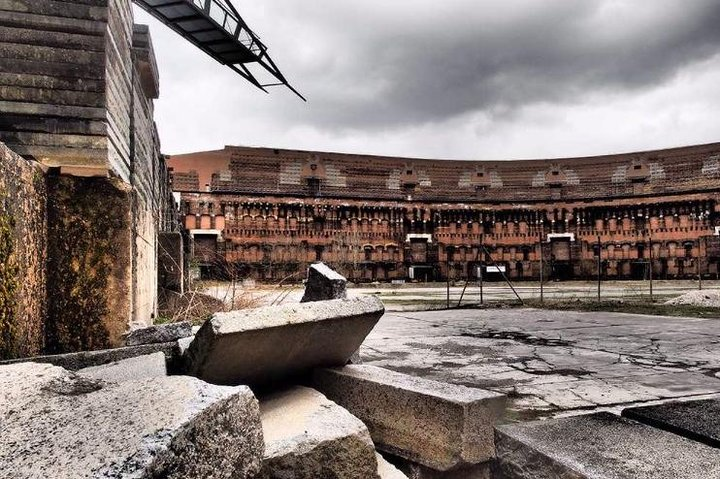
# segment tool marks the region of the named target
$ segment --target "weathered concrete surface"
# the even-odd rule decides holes
[[[315,367],[344,365],[375,325],[384,312],[383,304],[376,298],[366,297],[267,307],[226,313],[218,313],[201,327],[186,353],[189,373],[209,382],[219,384],[261,384],[303,373]]]
[[[496,439],[499,471],[509,479],[548,479],[552,478],[573,479],[596,478],[637,479],[706,479],[712,477],[720,477],[720,450],[681,437],[655,428],[608,413],[599,413],[583,416],[525,423],[498,427]]]
[[[314,386],[331,399],[359,418],[368,426],[373,440],[381,450],[438,470],[443,471],[484,462],[494,457],[494,438],[493,427],[503,414],[506,398],[499,393],[415,377],[368,365],[352,365],[341,368],[316,370],[313,378]]]
[[[509,416],[524,418],[603,408],[620,409],[628,405],[680,398],[699,398],[720,393],[720,321],[712,319],[649,316],[617,313],[557,311],[525,309],[492,309],[402,313],[386,313],[361,347],[362,362],[439,381],[492,390],[509,395]]]
[[[0,415],[4,432],[0,435],[0,470],[5,478],[80,478],[93,477],[116,478],[160,477],[177,478],[248,478],[260,468],[263,446],[258,404],[249,388],[213,386],[191,377],[179,376],[122,382],[116,384],[85,378],[51,365],[30,362],[0,367]]]
[[[262,425],[265,441],[265,452],[262,470],[258,477],[262,479],[281,478],[306,479],[324,478],[343,479],[378,478],[374,446],[366,427],[362,422],[315,390],[303,387],[297,387],[261,399],[260,405]]]
[[[408,477],[393,465],[386,460],[378,453],[376,453],[376,460],[378,464],[378,476],[382,479],[408,479]]]
[[[130,358],[151,354],[157,352],[163,353],[169,366],[175,366],[178,361],[179,346],[177,342],[172,342],[168,343],[160,343],[111,349],[94,351],[87,351],[55,355],[47,355],[15,360],[0,361],[0,365],[24,362],[46,363],[61,367],[72,371],[76,371],[80,369],[108,364]]]
[[[116,382],[145,379],[150,378],[157,378],[167,376],[166,360],[165,355],[161,352],[157,352],[152,354],[130,358],[99,366],[80,369],[76,372],[84,376],[109,382]]]
[[[47,310],[45,302],[47,291],[47,273],[45,267],[47,256],[47,219],[46,210],[47,190],[43,171],[37,162],[25,160],[8,149],[4,144],[0,142],[0,359],[34,355],[42,353],[44,342],[44,326]]]
[[[688,438],[720,449],[720,400],[708,400],[666,403],[661,405],[631,408],[626,409],[622,412],[623,416]]]
[[[149,327],[132,330],[126,335],[125,342],[126,346],[133,346],[147,344],[172,342],[192,335],[192,323],[185,321],[181,322],[155,325]]]
[[[300,302],[322,301],[336,299],[343,299],[347,297],[346,285],[347,281],[345,277],[341,275],[323,263],[314,263],[308,269],[307,280],[305,284],[305,292]]]

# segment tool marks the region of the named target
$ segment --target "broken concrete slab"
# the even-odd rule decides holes
[[[304,295],[300,302],[322,301],[336,299],[343,299],[347,297],[346,285],[347,281],[345,277],[341,275],[323,263],[316,263],[309,266]]]
[[[216,314],[201,327],[186,353],[189,374],[215,384],[246,384],[253,385],[266,384],[305,373],[316,367],[344,365],[375,325],[384,312],[383,302],[373,296],[357,298],[275,306]]]
[[[378,474],[381,479],[408,479],[408,476],[407,476],[393,465],[386,460],[383,456],[376,452],[376,460],[378,464]]]
[[[178,346],[177,342],[170,342],[168,343],[159,343],[102,350],[52,355],[38,356],[20,359],[0,361],[0,366],[24,362],[46,363],[61,367],[68,370],[75,371],[85,368],[103,365],[134,357],[146,355],[161,351],[165,356],[170,370],[178,360]]]
[[[126,346],[133,346],[149,344],[173,342],[186,337],[192,336],[192,331],[193,327],[190,322],[184,321],[180,322],[155,325],[143,328],[131,330],[126,336],[125,341]]]
[[[681,402],[672,402],[659,405],[629,408],[622,411],[622,416],[674,433],[693,440],[698,441],[713,447],[720,448],[720,399],[715,399]]]
[[[161,352],[157,352],[152,354],[130,358],[103,365],[80,369],[76,373],[92,378],[110,382],[119,382],[123,381],[162,377],[167,376],[167,372],[165,355]]]
[[[560,478],[577,479],[609,477],[620,479],[674,479],[681,477],[686,479],[720,477],[720,450],[690,440],[683,437],[608,413],[598,413],[590,415],[501,426],[496,428],[496,442],[499,476],[514,479]]]
[[[343,368],[323,369],[314,372],[313,385],[328,397],[362,420],[368,427],[372,437],[378,448],[389,453],[440,471],[445,471],[484,462],[494,457],[494,436],[493,427],[503,415],[506,397],[499,393],[415,377],[369,365],[351,365]]]
[[[0,367],[0,415],[3,419],[3,432],[0,436],[0,468],[7,477],[38,478],[61,477],[70,479],[92,477],[122,478],[161,477],[190,479],[198,477],[231,478],[251,477],[260,470],[263,445],[258,403],[249,388],[210,385],[192,377],[180,376],[110,383],[85,377],[48,364],[20,363]]]
[[[315,390],[304,387],[296,387],[261,399],[260,406],[262,425],[265,441],[265,451],[262,469],[258,477],[262,479],[281,478],[305,479],[326,478],[348,479],[363,478],[378,478],[378,466],[372,441],[366,427],[362,422]]]

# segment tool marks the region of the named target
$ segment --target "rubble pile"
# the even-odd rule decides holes
[[[217,314],[197,330],[186,324],[158,325],[128,333],[124,348],[40,357],[0,364],[0,470],[14,478],[77,477],[129,478],[152,477],[179,478],[377,479],[428,478],[488,477],[494,453],[493,426],[504,414],[504,396],[492,392],[420,379],[372,366],[347,365],[384,312],[383,304],[375,297],[347,299],[337,274],[322,264],[311,268],[304,303]]]
[[[665,302],[666,305],[687,305],[692,306],[720,308],[720,290],[698,290],[688,292]]]

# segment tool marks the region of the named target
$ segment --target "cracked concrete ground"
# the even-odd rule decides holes
[[[710,319],[664,317],[600,312],[578,312],[525,309],[493,309],[386,313],[362,346],[361,355],[364,362],[413,375],[506,393],[511,400],[508,419],[528,419],[540,416],[572,414],[589,410],[607,410],[630,404],[642,404],[671,399],[693,399],[720,395],[720,320]]]

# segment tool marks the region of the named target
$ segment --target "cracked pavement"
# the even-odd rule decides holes
[[[506,393],[510,400],[508,420],[520,420],[598,410],[604,410],[671,399],[692,399],[720,395],[720,320],[652,316],[602,312],[581,312],[523,309],[488,309],[386,313],[360,349],[363,362],[418,376]]]

